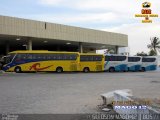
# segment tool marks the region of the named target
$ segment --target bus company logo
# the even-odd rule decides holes
[[[142,7],[141,14],[135,14],[135,17],[143,17],[146,19],[142,20],[142,23],[152,23],[152,20],[148,19],[151,17],[158,17],[158,14],[152,14],[152,9],[148,9],[151,7],[151,3],[149,2],[144,2],[143,4],[142,2]]]
[[[36,71],[44,70],[50,68],[52,66],[54,65],[52,65],[44,67],[39,67],[41,66],[40,63],[36,63],[32,65],[29,70],[33,70],[32,69]]]
[[[149,2],[145,2],[143,3],[142,4],[142,8],[150,8],[151,7],[151,3]]]

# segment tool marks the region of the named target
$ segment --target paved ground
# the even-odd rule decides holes
[[[156,98],[160,98],[160,71],[154,71],[152,72],[140,72],[118,73],[86,73],[88,74],[82,73],[65,73],[61,74],[53,73],[23,73],[19,74],[13,73],[0,73],[0,113],[42,113],[40,114],[47,113],[91,113],[97,111],[97,105],[102,103],[101,97],[100,99],[100,94],[108,92],[113,90],[120,89],[129,89],[133,90],[133,94],[139,97]]]

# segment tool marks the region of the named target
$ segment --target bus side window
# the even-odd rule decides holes
[[[93,61],[94,60],[92,55],[88,56],[88,61]]]
[[[42,58],[43,60],[47,60],[47,54],[42,54]]]
[[[116,56],[116,61],[122,61],[122,60],[121,56]]]
[[[61,54],[61,58],[62,56],[61,60],[66,60],[66,55],[65,54]]]
[[[74,57],[70,54],[69,53],[68,60],[72,60],[73,58]]]
[[[63,56],[63,60],[67,60],[67,54],[64,54]]]
[[[19,61],[26,60],[27,56],[26,58],[26,54],[17,54],[16,59],[15,57],[15,61]]]
[[[142,62],[155,62],[156,60],[156,58],[142,58]]]
[[[77,55],[75,54],[71,54],[70,56],[70,60],[76,60],[77,59]]]
[[[98,61],[98,57],[100,56],[93,56],[93,61]]]
[[[110,61],[117,61],[117,57],[115,56],[110,56]]]
[[[36,60],[36,54],[32,54],[32,59],[35,60]]]
[[[140,57],[135,57],[134,63],[135,62],[139,62],[140,61]]]
[[[80,61],[85,61],[86,60],[84,55],[81,55],[80,57]]]
[[[128,62],[139,62],[140,61],[140,57],[128,57]]]
[[[50,60],[51,60],[51,58],[52,54],[47,54],[47,58],[45,59]]]
[[[27,54],[27,59],[28,59],[32,60],[33,59],[33,55],[31,54]]]
[[[42,57],[38,54],[36,55],[38,60],[42,59],[40,58]]]
[[[95,56],[95,60],[93,61],[102,61],[102,57],[104,56]]]
[[[126,56],[117,56],[117,61],[122,61],[126,60]]]
[[[84,58],[85,60],[83,61],[89,61],[89,56],[84,56]]]
[[[60,54],[57,55],[58,60],[62,60],[62,55]]]

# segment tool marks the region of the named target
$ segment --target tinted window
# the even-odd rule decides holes
[[[32,60],[30,59],[35,60],[76,60],[78,55],[76,54],[62,54],[64,53],[60,54],[56,53],[50,54],[51,53],[43,54],[37,53],[39,54],[32,53],[34,54],[18,54],[16,58],[17,59],[28,59]]]
[[[102,61],[103,56],[102,55],[98,56],[100,55],[81,55],[80,57],[80,61]]]
[[[78,55],[76,54],[70,54],[69,56],[69,60],[76,60]]]
[[[27,54],[17,54],[16,59],[17,60],[23,60],[27,59]]]
[[[78,55],[76,54],[52,54],[51,57],[52,55],[52,60],[76,60]]]
[[[126,56],[115,56],[117,57],[117,61],[125,61],[126,60]]]
[[[126,60],[126,56],[105,56],[105,61],[125,61]]]
[[[141,58],[139,57],[128,57],[128,62],[139,62]]]
[[[102,61],[103,56],[94,56],[93,59],[95,61]]]
[[[142,62],[155,62],[156,60],[156,58],[142,58]]]
[[[5,57],[4,58],[3,62],[6,64],[11,62],[13,59],[15,55],[16,54],[9,54]]]

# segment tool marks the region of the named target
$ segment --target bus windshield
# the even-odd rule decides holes
[[[3,57],[4,64],[7,64],[11,62],[14,56],[14,54],[8,54],[8,55]]]

